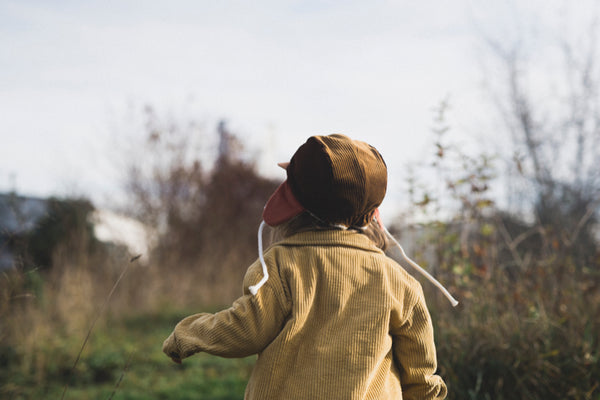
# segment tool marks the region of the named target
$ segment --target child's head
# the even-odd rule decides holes
[[[387,170],[384,160],[376,149],[364,142],[353,140],[343,135],[311,136],[295,153],[286,168],[287,179],[270,198],[264,210],[263,217],[266,223],[272,226],[277,226],[304,212],[308,213],[318,220],[330,225],[342,225],[346,227],[366,227],[372,219],[374,211],[381,203],[386,193],[387,179]]]
[[[285,167],[287,172],[287,180],[281,184],[268,201],[263,212],[264,221],[259,228],[259,255],[263,268],[264,278],[249,290],[254,294],[268,278],[268,271],[262,255],[262,229],[265,223],[283,230],[282,236],[307,229],[329,229],[333,226],[348,228],[357,228],[371,238],[379,248],[385,249],[388,237],[397,245],[404,260],[419,271],[438,287],[448,298],[455,307],[458,303],[440,283],[407,256],[400,245],[378,221],[373,221],[374,216],[386,193],[387,179],[387,169],[383,158],[375,148],[364,142],[353,140],[343,135],[336,134],[327,136],[312,136],[299,148]]]

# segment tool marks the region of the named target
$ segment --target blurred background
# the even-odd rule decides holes
[[[257,231],[265,201],[286,175],[275,163],[287,160],[310,135],[341,133],[377,146],[388,164],[389,188],[381,210],[384,221],[414,259],[438,278],[461,302],[455,309],[426,281],[422,281],[435,326],[440,373],[449,386],[449,399],[600,399],[600,93],[600,4],[596,1],[379,1],[169,1],[0,1],[0,398],[241,399],[254,359],[225,360],[200,354],[177,367],[161,353],[162,342],[179,319],[190,313],[219,310],[239,296],[245,270],[257,257]]]

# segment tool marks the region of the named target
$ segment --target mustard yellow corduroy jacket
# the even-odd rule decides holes
[[[270,277],[255,296],[247,288],[262,279],[261,263],[256,262],[248,270],[244,280],[244,294],[229,309],[213,314],[203,313],[190,316],[182,320],[163,344],[163,352],[184,358],[201,351],[224,357],[242,357],[259,354],[246,389],[245,399],[344,399],[443,399],[446,395],[446,385],[436,374],[436,354],[431,321],[420,284],[372,243],[365,235],[350,231],[331,230],[299,233],[276,244],[266,251],[265,258]]]

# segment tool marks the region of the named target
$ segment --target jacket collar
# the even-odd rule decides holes
[[[353,230],[338,230],[333,229],[329,230],[320,230],[301,232],[288,237],[273,245],[294,246],[334,246],[349,247],[369,251],[383,253],[383,251],[376,247],[370,239],[365,235]]]

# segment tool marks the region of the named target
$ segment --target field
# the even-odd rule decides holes
[[[75,369],[71,368],[81,346],[74,338],[57,339],[54,347],[41,345],[38,350],[49,358],[45,377],[41,378],[24,372],[15,366],[18,362],[10,359],[9,349],[3,348],[3,361],[1,399],[40,399],[44,398],[61,399],[199,399],[231,400],[243,398],[244,389],[254,361],[253,357],[245,359],[226,359],[200,354],[185,360],[182,365],[173,364],[161,351],[162,342],[183,314],[164,313],[159,315],[143,315],[103,324],[101,328],[93,332]]]
[[[89,203],[56,201],[54,209],[33,233],[7,241],[22,251],[19,266],[0,275],[0,399],[242,399],[254,359],[222,359],[201,353],[176,366],[160,350],[163,341],[180,318],[191,313],[215,310],[232,302],[241,292],[241,283],[247,266],[256,259],[256,233],[264,201],[273,190],[273,183],[257,176],[249,165],[224,159],[207,179],[195,165],[186,175],[180,167],[159,181],[159,191],[151,184],[147,193],[135,186],[141,194],[135,204],[149,205],[141,214],[151,226],[159,226],[166,214],[168,222],[147,262],[136,258],[119,248],[97,242],[87,216],[92,208]],[[461,202],[455,218],[414,224],[400,222],[390,228],[402,243],[409,243],[411,257],[440,280],[461,303],[455,309],[427,282],[422,282],[435,327],[439,372],[449,387],[448,400],[600,400],[600,253],[593,207],[547,208],[534,222],[495,208],[485,189],[489,178],[485,158],[483,167],[476,163],[468,179],[450,180],[450,198]],[[438,206],[428,196],[416,196],[415,210]],[[188,190],[194,182],[202,196],[191,196],[195,191],[177,189],[182,178]],[[166,194],[166,198],[149,199],[149,194]]]
[[[179,365],[173,363],[161,352],[161,345],[177,321],[193,312],[215,310],[219,307],[164,306],[160,297],[143,289],[141,293],[152,297],[156,302],[133,297],[130,292],[134,286],[153,287],[139,274],[142,268],[132,268],[124,278],[107,308],[102,310],[103,299],[85,296],[79,289],[92,280],[84,274],[71,281],[62,275],[64,282],[77,282],[76,287],[62,286],[60,291],[45,290],[38,295],[48,301],[38,304],[30,299],[14,306],[24,312],[4,314],[2,332],[5,338],[0,346],[0,398],[9,399],[241,399],[254,361],[253,356],[246,359],[224,359],[204,354],[195,355]],[[457,308],[452,308],[445,299],[424,283],[435,326],[440,373],[450,388],[449,399],[511,400],[516,399],[569,399],[600,400],[599,326],[598,292],[588,286],[592,275],[580,281],[570,278],[563,281],[560,296],[553,298],[554,289],[535,278],[531,284],[541,289],[527,293],[529,284],[521,283],[507,289],[507,281],[465,286],[464,282],[453,289],[462,302]],[[89,337],[75,367],[73,365],[88,333]],[[175,286],[172,297],[178,300]]]

